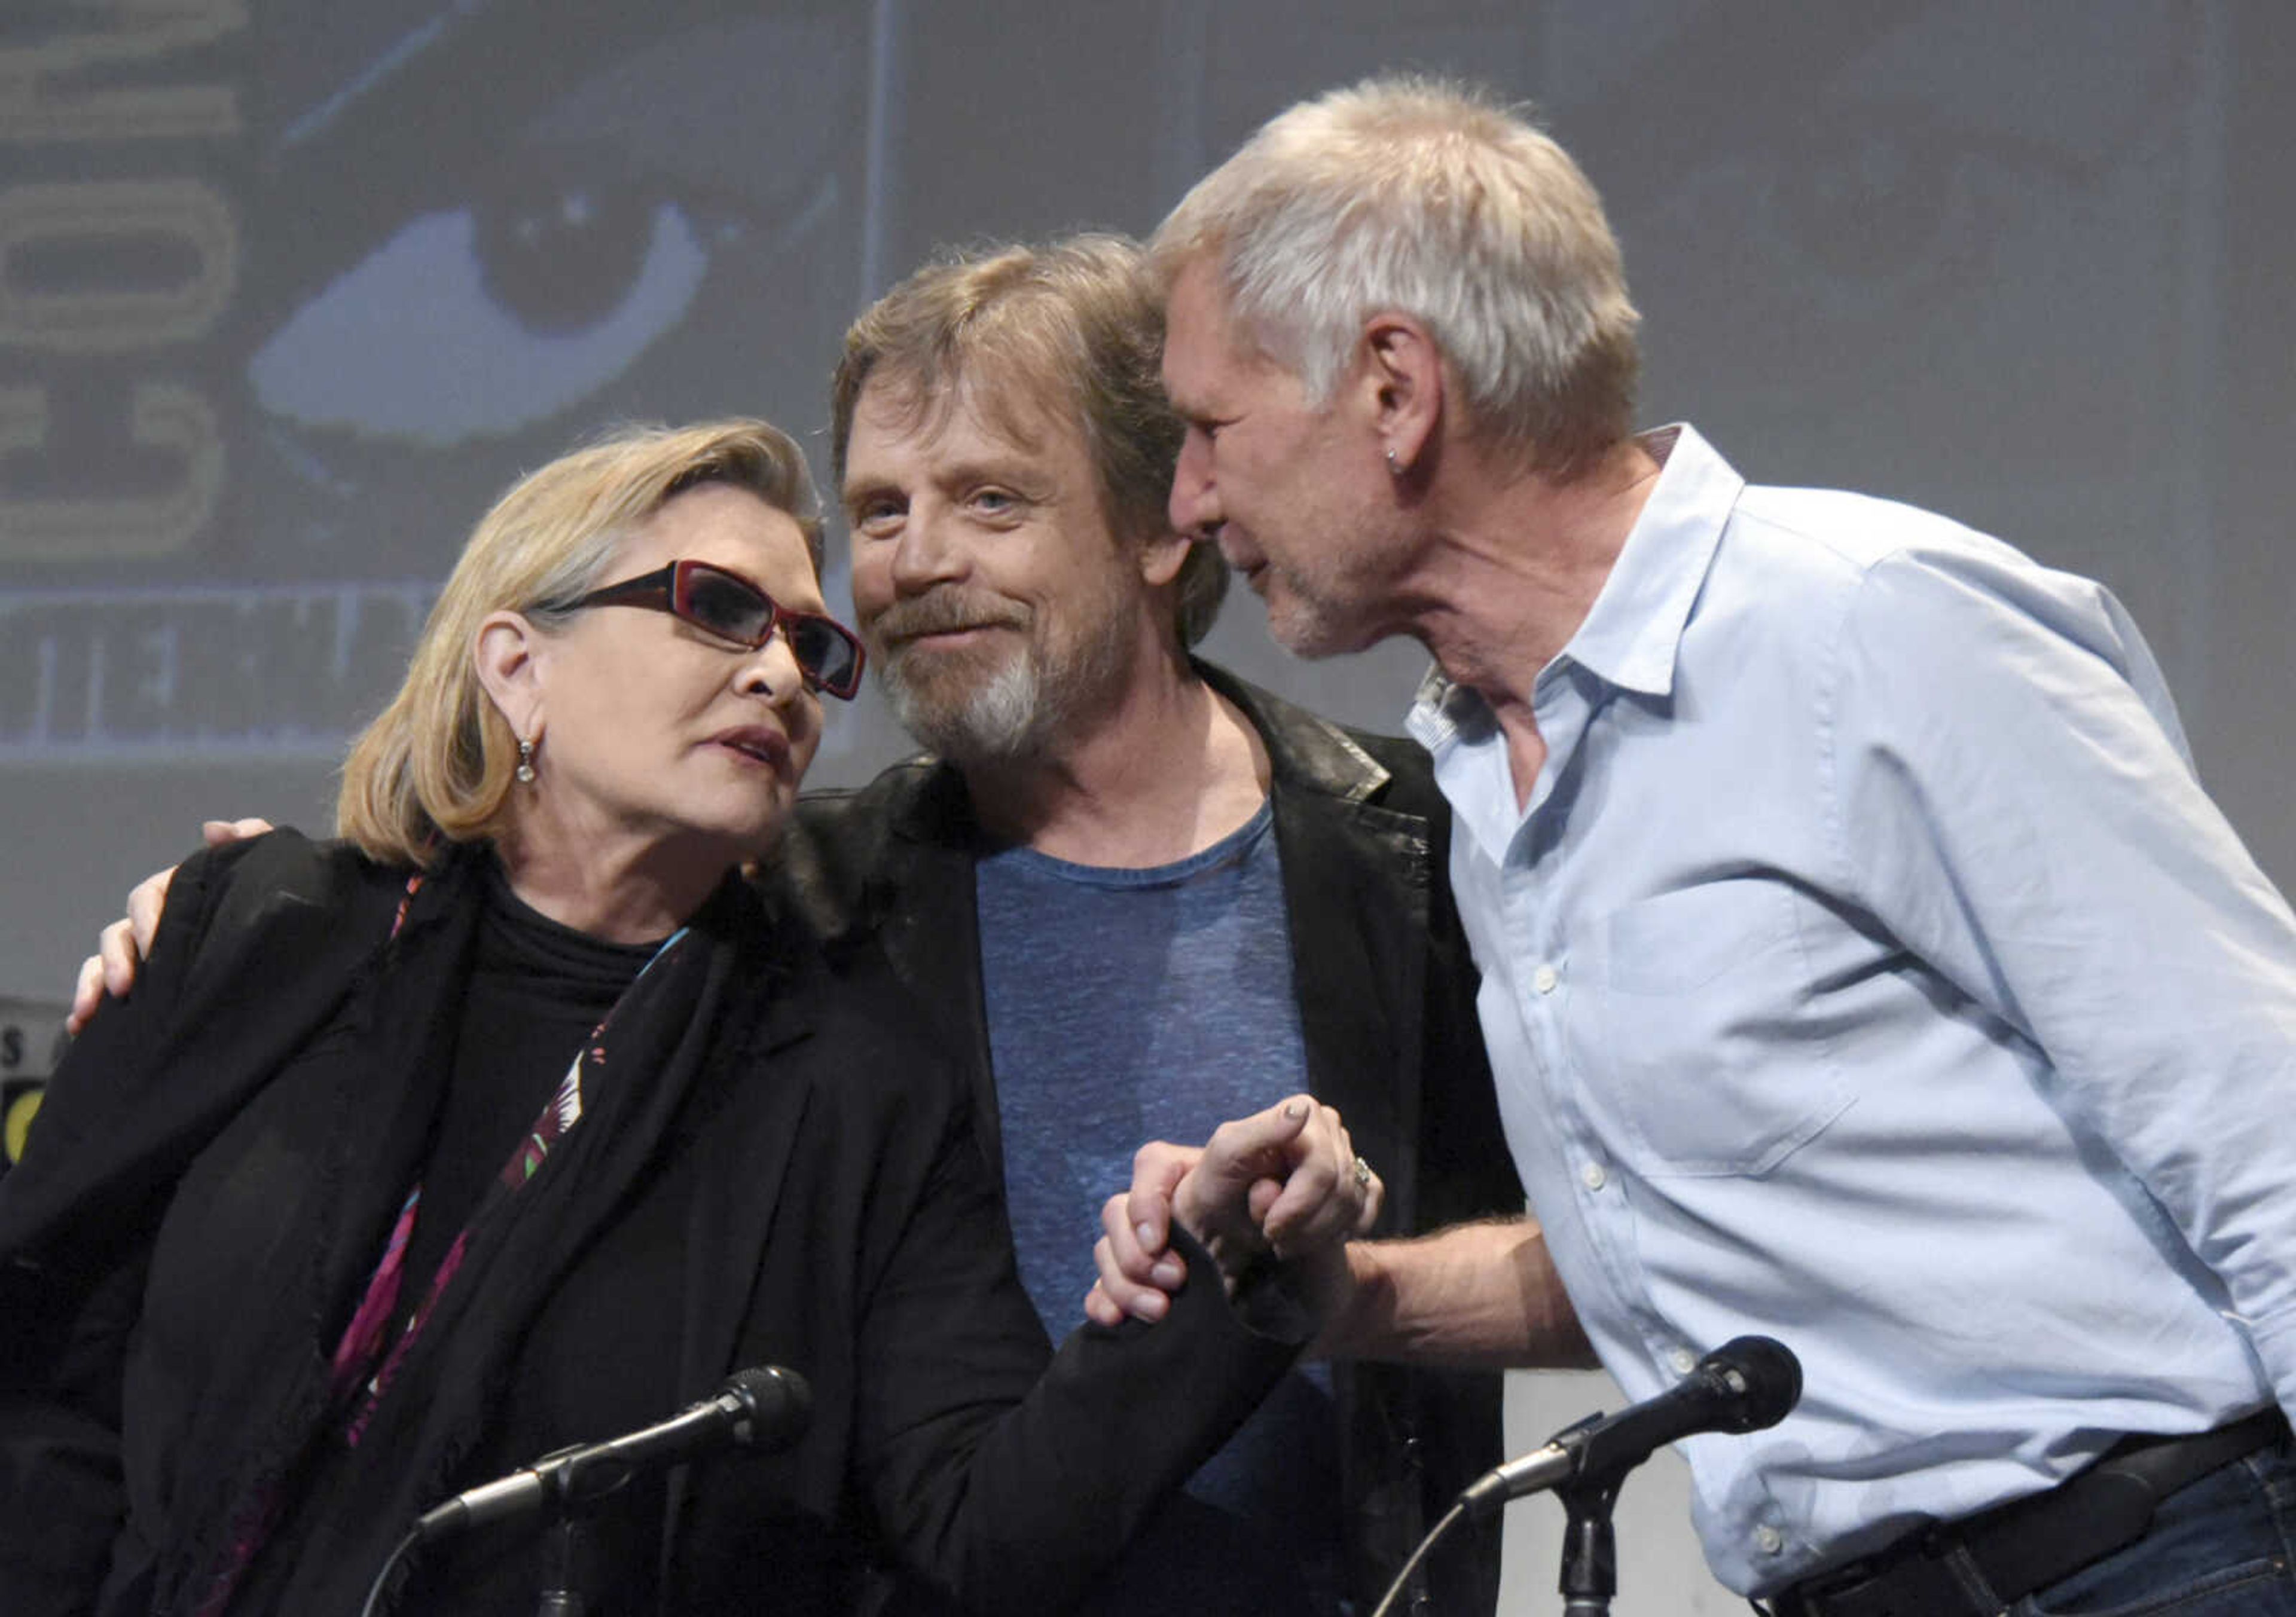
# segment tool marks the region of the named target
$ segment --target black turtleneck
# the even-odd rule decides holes
[[[498,864],[489,862],[472,972],[463,997],[455,1060],[423,1179],[423,1196],[398,1296],[399,1321],[419,1302],[453,1239],[477,1213],[484,1196],[555,1090],[586,1039],[660,945],[603,943],[553,920],[518,899]]]

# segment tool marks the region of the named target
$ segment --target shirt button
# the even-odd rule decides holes
[[[1695,1369],[1697,1362],[1696,1357],[1687,1347],[1676,1347],[1669,1355],[1669,1360],[1674,1369],[1679,1374],[1686,1376]]]
[[[1758,1527],[1754,1536],[1756,1544],[1760,1552],[1765,1555],[1775,1555],[1783,1548],[1784,1539],[1780,1531],[1767,1523]]]
[[[1589,1191],[1600,1191],[1607,1182],[1607,1174],[1602,1164],[1589,1160],[1583,1167],[1581,1172],[1582,1181]]]
[[[1533,984],[1537,992],[1542,995],[1551,994],[1559,984],[1559,974],[1551,964],[1540,964],[1533,973]]]

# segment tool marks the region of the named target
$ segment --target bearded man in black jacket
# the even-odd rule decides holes
[[[1486,1243],[1537,1242],[1505,1153],[1473,1009],[1476,979],[1446,886],[1449,819],[1416,745],[1342,729],[1191,657],[1228,582],[1218,551],[1176,535],[1164,514],[1181,429],[1160,390],[1160,309],[1132,243],[1095,235],[950,258],[920,270],[852,325],[834,385],[833,445],[860,627],[899,719],[929,750],[854,792],[814,794],[802,804],[786,862],[827,935],[873,933],[974,1080],[979,1133],[1004,1181],[1025,1281],[1054,1335],[1076,1323],[1093,1276],[1081,1239],[1141,1139],[1191,1139],[1301,1087],[1334,1107],[1385,1181],[1387,1229],[1408,1236],[1481,1218]],[[1100,1610],[1331,1613],[1367,1608],[1456,1491],[1499,1457],[1499,1383],[1493,1374],[1333,1361],[1298,1371],[1111,1579]],[[1481,1554],[1437,1558],[1435,1609],[1489,1612],[1498,1582],[1495,1534]]]

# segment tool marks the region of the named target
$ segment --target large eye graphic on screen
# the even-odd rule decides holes
[[[267,411],[305,425],[436,446],[512,432],[576,405],[612,380],[687,316],[708,274],[713,233],[680,201],[608,184],[522,187],[499,204],[429,211],[405,222],[375,249],[301,305],[256,352],[249,369],[256,397]]]
[[[1669,205],[1669,230],[1696,242],[1701,262],[1726,265],[1738,286],[1767,289],[1795,306],[1797,317],[1861,322],[1910,317],[1967,290],[1972,276],[1982,277],[2033,189],[2070,183],[2062,160],[2036,143],[1978,135],[1935,125],[1906,109],[1867,109],[1742,147],[1695,172]]]
[[[2094,184],[2096,166],[2038,140],[1957,128],[1910,108],[1867,109],[1805,145],[1784,148],[1753,192],[1758,204],[1742,222],[1751,244],[1792,269],[1818,312],[1865,317],[1882,308],[1923,312],[1967,291],[1972,277],[1983,277],[2024,216],[2041,202]]]
[[[1976,155],[1956,151],[1950,161],[1939,161],[1919,141],[1869,127],[1852,128],[1808,152],[1797,167],[1780,167],[1762,192],[1758,225],[1774,233],[1778,245],[1839,290],[1883,288],[1916,282],[1941,263],[1956,259],[1971,230],[1980,182]]]
[[[1638,274],[1654,284],[1677,276],[1702,323],[1740,332],[1750,349],[1774,348],[1777,331],[1825,322],[1844,331],[1901,331],[1930,320],[1960,321],[1972,304],[1996,305],[2015,285],[2060,288],[2095,267],[2086,241],[2160,162],[2174,162],[2194,86],[2192,53],[2157,28],[2140,29],[2144,37],[2054,51],[2048,25],[2016,13],[2036,61],[2062,61],[2045,86],[2016,86],[1985,45],[1994,12],[1985,7],[1906,5],[1866,33],[1844,28],[1842,57],[1816,74],[1805,97],[1720,108],[1707,140],[1661,180],[1663,255],[1643,253]]]

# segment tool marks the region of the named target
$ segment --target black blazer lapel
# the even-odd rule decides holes
[[[1388,1229],[1412,1229],[1417,1195],[1415,1148],[1420,1120],[1431,879],[1430,828],[1424,817],[1382,806],[1378,800],[1392,781],[1387,768],[1339,728],[1200,660],[1198,674],[1246,715],[1267,747],[1294,976],[1311,1090],[1341,1111],[1354,1140],[1386,1180]]]
[[[786,997],[775,1005],[718,1081],[757,1086],[726,1108],[726,1121],[702,1137],[692,1170],[695,1188],[686,1209],[679,1384],[693,1399],[706,1397],[738,1367],[733,1361],[788,1169],[813,1091],[808,1082],[775,1082],[775,1058],[811,1034],[812,1017]],[[658,1588],[675,1588],[672,1560],[690,1498],[690,1478],[683,1467],[672,1478],[666,1504]]]
[[[972,1103],[976,1139],[1001,1188],[1003,1183],[1001,1130],[988,1030],[975,878],[980,841],[961,778],[951,766],[936,766],[915,796],[897,818],[883,870],[878,941],[898,979],[907,985],[918,1001],[922,1023],[932,1031],[947,1058],[964,1072]]]
[[[1426,823],[1414,816],[1284,788],[1279,780],[1274,804],[1297,994],[1312,1091],[1340,1110],[1354,1140],[1386,1179],[1389,1227],[1406,1229],[1416,1190],[1414,1155],[1403,1144],[1417,1137],[1425,956],[1414,944],[1426,928],[1428,863]],[[1369,861],[1363,850],[1383,845],[1385,857]]]

